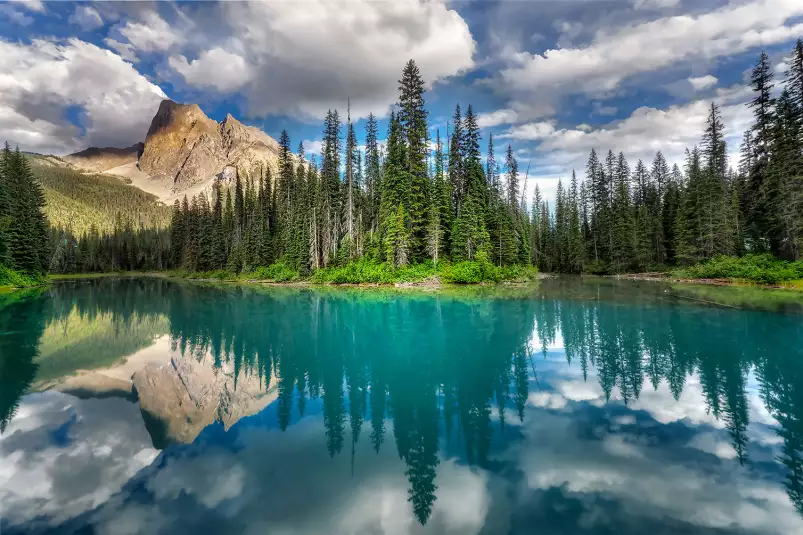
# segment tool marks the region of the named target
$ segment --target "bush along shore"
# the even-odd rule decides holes
[[[354,261],[342,266],[336,266],[318,269],[306,276],[284,263],[279,262],[267,267],[260,267],[250,272],[234,273],[224,270],[201,272],[172,272],[171,275],[182,278],[201,280],[237,281],[280,283],[297,283],[331,285],[437,285],[441,283],[465,285],[472,284],[513,282],[522,283],[536,280],[540,277],[536,267],[512,265],[499,267],[484,259],[479,260],[436,264],[429,262],[399,267],[367,260]]]

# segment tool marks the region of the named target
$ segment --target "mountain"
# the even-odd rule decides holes
[[[276,172],[279,149],[278,142],[257,128],[246,126],[229,114],[221,123],[207,117],[197,104],[182,104],[169,100],[163,100],[152,120],[144,142],[125,149],[103,148],[90,148],[63,158],[68,162],[87,171],[101,171],[130,180],[132,185],[157,196],[164,201],[171,201],[184,195],[193,195],[210,188],[216,178],[233,176],[235,168],[243,178],[260,176],[268,166]]]
[[[103,148],[91,147],[85,150],[64,157],[63,160],[80,168],[88,171],[101,172],[106,171],[130,163],[137,161],[144,148],[144,144],[140,142],[126,148],[104,147]]]

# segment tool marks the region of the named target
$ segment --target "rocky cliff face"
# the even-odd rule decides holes
[[[275,169],[279,150],[278,143],[265,133],[255,128],[246,126],[229,115],[220,124],[208,118],[197,105],[184,105],[166,99],[161,104],[150,126],[139,162],[139,168],[153,179],[164,181],[174,192],[185,190],[218,177],[226,166],[236,167],[242,175],[256,177],[268,166]]]
[[[62,159],[82,169],[97,172],[103,172],[132,162],[136,162],[142,152],[144,147],[144,143],[138,143],[126,148],[104,147],[91,147],[85,150],[67,156]]]

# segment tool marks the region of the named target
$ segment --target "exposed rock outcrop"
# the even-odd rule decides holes
[[[279,150],[278,143],[265,133],[255,128],[244,125],[229,115],[220,123],[208,118],[196,104],[186,105],[164,100],[150,126],[139,162],[139,168],[153,179],[163,181],[174,192],[179,192],[213,180],[228,166],[235,166],[243,175],[258,176],[268,166],[275,168]]]
[[[143,150],[144,144],[140,142],[129,147],[124,148],[106,147],[91,147],[84,150],[64,157],[63,160],[79,168],[96,172],[103,172],[128,163],[136,162]]]

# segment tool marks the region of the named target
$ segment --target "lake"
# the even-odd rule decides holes
[[[646,282],[561,278],[526,287],[480,288],[440,292],[219,286],[154,278],[110,278],[58,283],[47,289],[0,296],[0,533],[193,534],[646,534],[803,534],[803,303],[794,293],[670,286]]]

